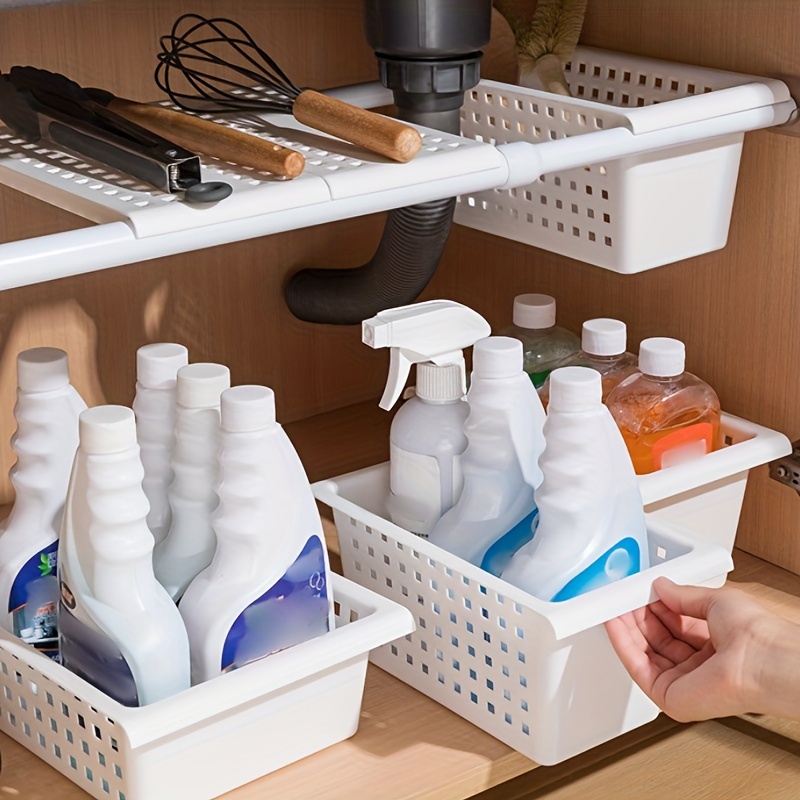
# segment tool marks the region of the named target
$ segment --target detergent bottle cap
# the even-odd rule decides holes
[[[49,347],[37,347],[20,352],[17,357],[18,388],[25,392],[43,392],[62,388],[69,384],[68,361],[67,353],[60,349]]]
[[[586,353],[597,356],[616,356],[625,352],[627,341],[627,331],[625,323],[619,320],[606,318],[598,318],[585,321],[582,326],[581,349]]]
[[[266,429],[274,425],[276,421],[276,412],[274,391],[267,387],[255,385],[241,385],[222,391],[220,408],[221,420],[221,428],[226,431],[234,433],[248,433]]]
[[[503,336],[491,336],[476,343],[473,352],[473,376],[479,378],[500,379],[513,377],[521,373],[523,368],[523,347],[521,342],[515,338]]]
[[[153,343],[138,348],[136,357],[137,371],[137,381],[145,388],[152,389],[175,388],[177,371],[182,367],[188,364],[188,351],[185,346],[175,343]]]
[[[225,365],[212,363],[197,363],[181,367],[177,374],[177,402],[179,406],[192,409],[213,408],[219,407],[221,393],[230,387],[230,371]]]
[[[381,408],[390,409],[398,399],[406,383],[411,365],[429,361],[437,365],[455,364],[460,368],[460,394],[466,394],[463,349],[488,336],[491,331],[490,326],[481,315],[464,305],[449,300],[434,300],[381,311],[375,316],[362,322],[362,342],[375,349],[386,347],[390,348],[390,369],[385,389],[379,404]]]
[[[117,405],[101,405],[83,411],[79,417],[79,430],[80,448],[86,453],[92,455],[108,455],[124,452],[137,444],[135,417],[134,412],[128,407]]]
[[[514,325],[521,328],[538,330],[554,327],[556,320],[556,301],[551,295],[530,293],[518,295],[514,299],[512,320]]]
[[[590,410],[602,404],[602,379],[599,372],[591,368],[576,366],[556,368],[550,375],[550,396],[549,409],[554,412],[559,411],[573,412]]]
[[[672,377],[680,375],[685,370],[685,348],[684,343],[676,339],[664,337],[654,337],[643,340],[640,344],[639,357],[639,368],[642,373],[656,377]]]

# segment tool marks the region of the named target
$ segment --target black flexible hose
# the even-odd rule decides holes
[[[456,199],[446,198],[390,211],[381,241],[373,258],[362,267],[346,269],[304,269],[292,276],[285,290],[287,304],[294,315],[304,321],[339,325],[358,324],[382,310],[412,303],[418,297],[435,273],[451,227]]]

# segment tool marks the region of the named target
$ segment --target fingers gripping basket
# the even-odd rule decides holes
[[[416,631],[372,653],[374,663],[537,762],[552,765],[654,719],[659,710],[630,679],[610,645],[602,622],[654,600],[651,588],[653,577],[664,574],[681,583],[719,585],[732,565],[728,552],[718,545],[694,538],[685,531],[653,517],[648,522],[652,569],[563,603],[544,603],[386,520],[384,500],[388,492],[388,465],[384,464],[314,485],[315,497],[333,507],[345,575],[407,607],[415,617]]]
[[[467,95],[462,113],[462,135],[496,145],[523,141],[537,145],[542,177],[536,182],[461,195],[455,217],[458,223],[622,273],[634,273],[718,249],[726,244],[744,131],[785,122],[796,108],[785,85],[780,81],[579,47],[565,73],[574,98],[485,80]]]

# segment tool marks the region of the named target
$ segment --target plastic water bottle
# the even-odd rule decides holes
[[[263,386],[237,386],[222,393],[220,467],[218,489],[220,504],[212,516],[218,544],[212,563],[192,581],[179,604],[191,642],[192,681],[196,684],[332,630],[334,622],[327,553],[319,514],[301,461],[282,427],[276,422],[274,392]]]
[[[606,402],[622,434],[637,474],[646,474],[705,455],[721,446],[720,403],[715,391],[704,381],[685,371],[685,346],[677,339],[657,337],[641,341],[639,353],[639,372],[622,381],[608,396]]]
[[[71,468],[78,442],[78,417],[87,406],[70,383],[67,353],[57,348],[33,348],[20,353],[17,358],[18,390],[14,414],[18,428],[10,441],[18,459],[10,471],[10,479],[15,491],[14,504],[0,536],[0,618],[4,628],[53,658],[58,656],[56,617],[58,597],[57,566],[59,533]]]
[[[156,343],[140,347],[137,351],[137,381],[133,407],[136,417],[137,434],[144,471],[143,489],[151,507],[146,520],[157,544],[162,540],[169,529],[172,517],[168,497],[168,490],[174,476],[171,463],[175,439],[177,370],[188,364],[188,351],[185,346],[174,343]]]
[[[551,400],[544,428],[545,447],[539,462],[544,479],[535,494],[539,515],[538,527],[532,540],[515,553],[501,577],[543,600],[562,601],[628,576],[649,566],[649,557],[643,505],[636,476],[620,433],[602,399],[601,376],[596,370],[583,367],[563,367],[551,373]]]
[[[172,461],[174,476],[168,495],[172,514],[171,526],[167,534],[154,550],[155,574],[175,602],[179,601],[191,580],[211,562],[216,546],[216,539],[210,517],[219,501],[215,490],[218,466],[220,394],[230,386],[230,370],[221,364],[197,363],[180,368],[177,374],[176,439]]]
[[[462,390],[462,367],[454,364],[439,366],[429,362],[422,362],[417,365],[416,394],[404,403],[395,416],[390,430],[390,491],[388,509],[391,520],[396,524],[426,538],[434,525],[459,499],[463,485],[460,457],[467,445],[464,426],[469,410]]]
[[[541,387],[551,371],[569,357],[573,356],[580,348],[580,340],[572,332],[556,325],[556,301],[552,296],[532,293],[519,295],[514,298],[513,309],[513,325],[502,332],[506,335],[518,339],[522,342],[524,355],[523,368],[537,389]]]
[[[623,379],[636,372],[637,364],[636,356],[626,351],[627,339],[627,329],[625,323],[619,320],[606,318],[598,318],[585,321],[582,327],[581,350],[573,356],[565,359],[560,366],[579,366],[590,367],[600,373],[602,381],[603,402],[609,394]],[[538,392],[546,409],[549,402],[549,376]]]
[[[472,381],[467,396],[469,412],[465,427],[468,444],[461,458],[464,486],[459,500],[434,526],[429,537],[432,542],[478,566],[491,567],[485,561],[487,553],[503,537],[513,531],[514,541],[509,550],[515,550],[532,536],[531,524],[535,513],[534,490],[541,481],[541,472],[537,462],[544,445],[543,432],[545,414],[536,390],[523,369],[522,342],[512,338],[498,336],[482,339],[474,345]]]
[[[61,598],[58,617],[61,658],[64,666],[125,706],[150,704],[190,687],[189,643],[184,624],[173,601],[155,578],[152,563],[153,539],[146,522],[148,503],[142,488],[143,469],[137,444],[134,411],[122,406],[99,406],[83,412],[80,417],[80,445],[76,454],[62,525],[59,568]]]

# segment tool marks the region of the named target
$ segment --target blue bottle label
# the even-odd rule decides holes
[[[129,666],[115,642],[105,635],[80,621],[72,612],[76,605],[76,600],[66,583],[60,582],[61,598],[58,611],[58,616],[61,662],[65,667],[123,705],[132,707],[139,706],[137,687]]]
[[[606,585],[639,572],[641,568],[641,557],[639,545],[633,537],[626,537],[610,548],[594,562],[571,580],[553,596],[552,602],[561,602]]]
[[[480,565],[482,569],[496,576],[500,576],[516,552],[524,545],[531,541],[538,526],[539,516],[538,508],[534,506],[533,510],[518,523],[494,542],[487,550]]]
[[[37,553],[24,564],[15,578],[10,591],[8,611],[11,616],[14,634],[44,654],[56,660],[58,659],[57,607],[59,593],[58,582],[56,577],[58,542],[56,541]]]
[[[222,671],[232,670],[276,652],[324,634],[329,630],[329,609],[327,579],[323,544],[318,536],[312,536],[290,568],[271,588],[243,610],[232,625],[224,643],[221,662]]]

